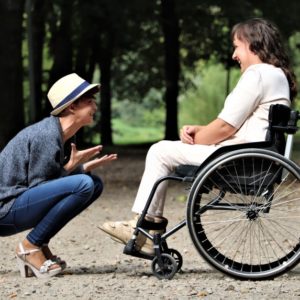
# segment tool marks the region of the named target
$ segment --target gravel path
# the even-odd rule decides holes
[[[249,282],[232,279],[209,267],[196,251],[190,239],[188,231],[184,228],[168,239],[169,246],[178,250],[183,255],[183,265],[181,273],[177,273],[172,280],[159,280],[151,274],[151,262],[122,254],[123,246],[113,241],[96,226],[108,220],[118,220],[127,219],[131,216],[130,209],[143,168],[145,152],[141,151],[126,153],[120,153],[118,161],[99,171],[106,184],[104,194],[91,207],[67,225],[53,240],[51,244],[52,250],[67,260],[68,266],[63,275],[47,280],[39,280],[35,278],[21,278],[16,266],[14,255],[14,250],[18,242],[23,239],[26,233],[21,233],[11,237],[1,238],[0,250],[1,254],[0,277],[0,299],[112,299],[242,299],[300,299],[300,265],[287,274],[270,281]],[[177,223],[185,217],[184,191],[177,186],[172,185],[169,190],[166,208],[166,215],[171,225]]]

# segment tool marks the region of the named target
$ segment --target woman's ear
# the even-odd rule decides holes
[[[67,107],[69,108],[67,108],[70,113],[74,113],[76,109],[76,103],[72,103]]]

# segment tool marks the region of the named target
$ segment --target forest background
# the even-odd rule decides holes
[[[290,55],[292,65],[296,74],[300,79],[300,24],[299,20],[300,4],[298,0],[281,1],[239,0],[126,0],[0,0],[0,42],[0,91],[0,150],[22,128],[49,115],[51,108],[46,97],[49,87],[59,78],[74,71],[90,82],[100,82],[99,108],[94,126],[78,133],[79,144],[123,145],[151,143],[163,139],[178,139],[178,128],[184,124],[204,124],[215,118],[222,107],[226,96],[234,86],[240,75],[239,67],[232,61],[232,47],[230,31],[234,24],[252,17],[264,17],[274,22],[280,29]]]

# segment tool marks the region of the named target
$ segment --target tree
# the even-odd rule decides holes
[[[299,1],[295,0],[284,1],[280,0],[267,1],[251,0],[252,5],[256,7],[256,8],[260,10],[262,16],[274,22],[279,28],[285,40],[287,40],[290,35],[299,30],[300,27],[299,22],[299,13],[300,5]]]
[[[124,3],[117,0],[102,0],[101,10],[103,14],[101,20],[99,31],[100,40],[98,46],[98,62],[100,67],[102,88],[100,92],[101,94],[101,117],[100,121],[101,143],[108,145],[113,144],[112,135],[113,132],[111,122],[112,113],[111,109],[112,87],[115,93],[113,82],[119,85],[119,83],[116,79],[116,74],[120,73],[120,65],[117,63],[128,53],[134,53],[134,61],[140,61],[144,63],[139,56],[139,51],[141,44],[145,45],[146,41],[142,37],[143,32],[142,27],[143,22],[147,22],[152,15],[151,8],[155,7],[155,4],[142,2],[138,0],[134,0]],[[133,89],[139,89],[138,85],[131,85],[127,92],[132,93],[130,97],[134,94]],[[144,67],[142,72],[149,72],[148,68]],[[125,84],[125,77],[121,79]],[[123,89],[128,87],[123,85]]]
[[[165,73],[166,91],[165,95],[166,111],[165,134],[165,139],[174,140],[178,139],[178,105],[177,101],[179,89],[178,84],[179,74],[180,70],[179,53],[179,33],[180,35],[178,20],[176,13],[175,4],[175,0],[161,0],[161,6],[162,26],[164,37],[165,61]]]
[[[124,69],[124,61],[120,63],[127,53],[134,53],[135,61],[143,61],[138,57],[139,48],[145,40],[140,38],[142,30],[140,26],[151,10],[146,8],[154,4],[146,4],[136,0],[124,3],[117,0],[103,0],[99,1],[89,1],[87,6],[87,1],[79,1],[80,10],[78,11],[76,20],[80,20],[77,32],[79,32],[79,40],[83,41],[90,46],[88,51],[83,49],[79,50],[77,58],[87,62],[90,68],[95,67],[95,63],[99,66],[100,70],[101,95],[100,112],[101,116],[99,122],[96,127],[100,129],[101,143],[105,145],[111,145],[113,142],[112,135],[113,131],[111,121],[111,117],[112,113],[111,108],[112,94],[115,93],[115,98],[121,89],[125,90],[131,94],[131,100],[136,92],[135,90],[139,90],[139,85],[129,85],[129,90],[125,76],[119,74],[124,74],[121,69],[128,71],[128,60]],[[76,59],[78,69],[86,71],[87,69]],[[147,66],[139,71],[148,72]],[[90,63],[88,63],[88,58],[90,58]]]
[[[49,76],[49,87],[57,80],[63,76],[68,74],[72,72],[73,68],[73,61],[72,34],[72,20],[73,4],[74,0],[60,0],[59,3],[59,7],[55,7],[55,2],[52,11],[52,18],[50,23],[51,37],[50,46],[50,50],[53,56],[53,64]],[[48,105],[46,111],[50,112],[49,111],[50,106]],[[54,13],[58,10],[57,14]]]
[[[4,0],[0,2],[0,17],[2,22],[0,29],[0,39],[5,46],[0,47],[0,59],[1,73],[0,88],[1,92],[0,103],[1,107],[0,114],[0,149],[24,126],[23,94],[22,85],[23,74],[22,67],[22,53],[21,49],[22,43],[22,27],[24,7],[24,0]]]
[[[26,24],[31,27],[30,34],[22,36],[22,28],[24,5],[25,0],[3,0],[0,4],[0,14],[2,21],[0,36],[7,44],[0,49],[0,67],[3,75],[0,84],[2,95],[0,102],[5,109],[0,110],[0,148],[13,135],[24,126],[24,116],[28,111],[33,115],[25,120],[33,122],[44,116],[48,116],[51,109],[49,102],[42,103],[45,83],[51,84],[60,77],[74,71],[89,81],[94,80],[93,75],[100,69],[101,94],[100,117],[99,124],[84,134],[85,142],[91,142],[96,133],[100,134],[102,144],[112,144],[112,99],[123,100],[140,103],[154,87],[155,91],[163,91],[166,111],[165,130],[165,139],[178,139],[177,116],[177,100],[180,88],[187,84],[184,75],[186,69],[195,69],[195,63],[201,59],[206,60],[212,55],[227,66],[229,76],[231,65],[231,53],[230,28],[237,22],[255,16],[267,17],[276,23],[283,33],[285,39],[299,29],[297,12],[299,7],[298,1],[294,0],[285,3],[275,0],[271,3],[254,0],[192,0],[188,2],[180,0],[143,1],[133,0],[123,2],[118,0],[43,0],[27,0],[29,13]],[[33,92],[30,98],[30,110],[26,105],[24,113],[22,86],[23,71],[21,46],[25,36],[30,39],[30,56]],[[46,63],[53,62],[51,69],[45,69],[43,53],[49,50],[49,56]],[[157,96],[151,99],[151,109],[156,105],[162,105]],[[281,17],[288,14],[288,18]]]
[[[27,0],[26,6],[27,18],[27,31],[28,49],[29,57],[28,61],[30,90],[29,105],[29,122],[33,123],[41,119],[43,114],[42,110],[43,94],[42,90],[43,78],[43,53],[45,38],[45,25],[46,13],[49,5],[48,1],[31,0]]]

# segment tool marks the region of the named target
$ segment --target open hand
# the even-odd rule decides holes
[[[76,146],[73,142],[71,145],[71,153],[70,158],[68,162],[64,167],[67,171],[71,172],[73,170],[78,166],[87,162],[93,157],[94,157],[100,153],[103,147],[100,145],[83,150],[77,150]]]
[[[83,166],[85,172],[88,172],[100,166],[101,165],[103,165],[117,159],[117,154],[108,154],[110,155],[105,155],[99,158],[96,158],[90,161],[85,163]]]

